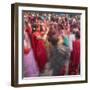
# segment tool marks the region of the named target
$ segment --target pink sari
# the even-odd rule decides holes
[[[32,77],[39,76],[39,71],[36,60],[35,59],[32,47],[31,46],[31,40],[29,36],[28,39],[30,41],[29,44],[30,47],[25,47],[24,45],[24,54],[23,67],[23,71],[24,69],[23,73],[24,71],[24,77]],[[28,37],[31,33],[31,30],[30,29],[26,29],[27,35]]]

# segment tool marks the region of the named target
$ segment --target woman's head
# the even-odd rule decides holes
[[[75,34],[76,39],[80,39],[80,32],[78,30]]]
[[[36,24],[32,24],[32,30],[33,32],[37,31],[37,25]]]
[[[49,31],[48,34],[48,39],[51,43],[53,45],[57,45],[58,39],[58,34],[56,29],[54,28],[56,27],[51,26]]]

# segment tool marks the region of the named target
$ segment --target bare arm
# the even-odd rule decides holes
[[[47,28],[47,30],[43,36],[39,36],[41,35],[37,36],[37,40],[38,39],[46,40],[48,32],[49,32],[49,28]]]

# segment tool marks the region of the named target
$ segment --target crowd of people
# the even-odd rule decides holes
[[[35,11],[30,12],[28,11],[23,13],[23,19],[24,43],[24,50],[23,71],[24,77],[28,77],[45,76],[53,76],[70,75],[79,75],[80,73],[80,15],[76,14],[57,13],[49,12],[33,12]]]

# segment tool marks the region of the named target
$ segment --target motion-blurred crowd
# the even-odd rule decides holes
[[[38,12],[32,12],[26,11],[28,12],[23,12],[23,22],[24,40],[24,54],[23,67],[24,67],[23,71],[24,77],[45,76],[52,76],[69,75],[76,75],[80,74],[80,16],[79,14],[63,13]]]

